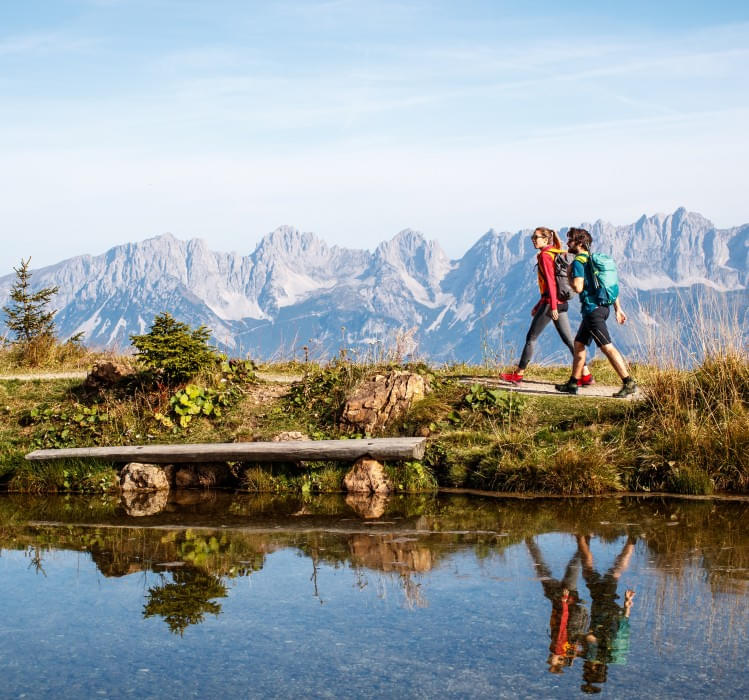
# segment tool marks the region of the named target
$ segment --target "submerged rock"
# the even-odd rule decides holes
[[[384,466],[377,460],[366,458],[361,458],[356,462],[348,473],[344,476],[344,485],[347,491],[353,492],[387,494],[392,490],[392,485],[385,472]]]

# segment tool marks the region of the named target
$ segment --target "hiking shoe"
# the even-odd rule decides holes
[[[568,381],[562,384],[555,384],[556,391],[563,393],[574,394],[578,394],[578,380],[572,376]]]
[[[505,373],[500,374],[500,378],[505,381],[516,384],[520,384],[523,380],[523,376],[515,372]]]
[[[577,379],[577,386],[586,386],[591,385],[595,383],[595,381],[592,374],[583,375],[578,381]]]
[[[637,391],[637,385],[631,377],[624,381],[621,388],[617,392],[613,394],[613,397],[620,398],[625,398],[633,394]]]

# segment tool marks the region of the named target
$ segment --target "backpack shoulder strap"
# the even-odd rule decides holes
[[[553,257],[556,257],[556,255],[561,254],[566,254],[567,252],[566,250],[555,248],[550,248],[545,251],[545,252],[549,254]]]

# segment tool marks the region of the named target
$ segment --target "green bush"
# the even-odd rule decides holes
[[[149,332],[143,335],[131,335],[131,341],[137,350],[137,358],[147,369],[161,372],[168,383],[177,383],[187,380],[204,370],[214,367],[220,359],[214,347],[208,344],[210,330],[203,325],[193,331],[187,324],[176,321],[168,312],[155,317]]]
[[[477,383],[472,385],[465,397],[464,401],[471,410],[481,412],[488,416],[496,417],[504,421],[509,421],[513,418],[519,416],[525,408],[525,402],[523,398],[514,393],[489,388]]]

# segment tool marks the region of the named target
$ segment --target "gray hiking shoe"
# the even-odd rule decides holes
[[[637,390],[637,385],[633,379],[629,376],[623,383],[621,388],[617,392],[613,394],[613,397],[620,398],[626,398],[629,396],[634,394]]]
[[[575,394],[575,396],[578,392],[578,388],[577,379],[571,377],[568,381],[562,384],[555,384],[555,390],[562,393]]]

